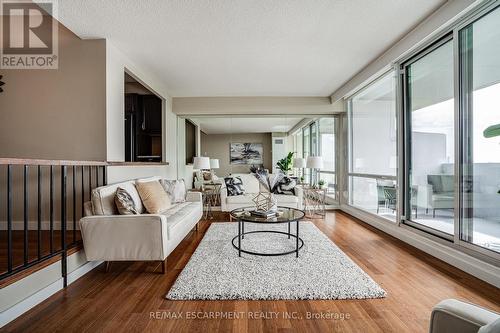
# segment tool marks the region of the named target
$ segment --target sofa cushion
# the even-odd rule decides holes
[[[297,203],[298,201],[298,197],[294,195],[280,194],[275,194],[275,197],[277,201],[278,205],[282,203]]]
[[[454,176],[452,175],[427,175],[427,180],[429,185],[432,185],[432,188],[434,193],[452,192],[454,191]]]
[[[253,204],[252,199],[257,195],[254,193],[245,193],[245,194],[234,196],[230,196],[226,197],[226,202],[230,204]]]
[[[227,191],[227,196],[239,196],[244,194],[245,193],[244,184],[241,178],[239,177],[228,177],[224,178]]]
[[[117,188],[121,187],[129,193],[133,200],[136,208],[139,213],[144,213],[144,207],[135,186],[133,181],[128,181],[126,182],[119,183],[98,187],[92,190],[91,194],[91,198],[93,210],[93,215],[115,215],[119,213],[114,200]]]
[[[245,190],[246,193],[258,193],[259,191],[259,182],[253,173],[249,173],[245,174],[233,174],[230,176],[234,177],[238,177],[242,180]]]
[[[199,202],[185,202],[183,203],[175,204],[169,209],[161,213],[162,215],[166,216],[167,220],[167,228],[168,238],[171,239],[176,233],[176,229],[180,228],[183,223],[188,223],[187,221],[190,217],[198,214],[201,209],[201,206]]]
[[[114,200],[117,208],[120,215],[135,215],[139,214],[136,207],[133,199],[129,193],[124,189],[120,187],[118,187],[116,191]]]
[[[230,196],[226,197],[226,203],[229,204],[246,204],[250,206],[253,206],[254,204],[252,200],[258,194],[256,193],[245,193],[245,194],[237,196]],[[298,201],[298,197],[293,195],[277,194],[274,195],[278,203],[278,204],[283,203],[297,203]]]
[[[185,183],[183,179],[177,180],[168,180],[162,179],[160,182],[164,189],[169,195],[171,199],[171,203],[178,203],[185,202],[186,194],[186,188]]]
[[[159,181],[155,180],[156,181],[144,182],[137,182],[136,187],[142,200],[143,204],[147,211],[151,214],[157,214],[170,208],[171,204],[170,198],[163,188]]]

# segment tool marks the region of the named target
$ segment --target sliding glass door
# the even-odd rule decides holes
[[[455,201],[456,192],[455,183],[455,146],[454,75],[453,41],[450,36],[445,38],[404,65],[406,102],[405,110],[406,126],[406,187],[407,198],[406,207],[406,217],[408,222],[431,232],[450,238],[454,233]]]
[[[400,226],[417,232],[430,238],[449,241],[457,249],[462,249],[483,259],[487,257],[495,262],[500,259],[500,1],[485,3],[427,45],[414,51],[396,63],[391,71],[368,83],[348,98],[348,154],[346,182],[350,209],[372,213],[395,222]],[[396,133],[396,105],[399,122]],[[393,82],[396,71],[398,80]]]
[[[500,252],[500,7],[459,31],[460,67],[462,75],[461,89],[462,133],[462,178],[461,195],[462,217],[460,225],[460,240],[496,252]]]

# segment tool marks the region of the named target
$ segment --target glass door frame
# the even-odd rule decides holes
[[[440,241],[460,251],[494,264],[500,263],[500,253],[488,249],[461,239],[463,227],[462,220],[464,216],[463,201],[463,194],[461,190],[466,158],[464,149],[465,139],[468,134],[465,125],[471,112],[470,96],[466,91],[470,72],[465,71],[460,54],[460,31],[494,10],[500,6],[500,0],[492,0],[481,5],[464,18],[438,33],[426,43],[416,48],[394,63],[393,67],[399,72],[398,79],[397,115],[399,118],[398,122],[399,158],[398,179],[400,183],[399,198],[399,226],[410,229],[425,237]],[[453,43],[453,59],[454,75],[453,80],[454,90],[454,138],[455,142],[454,173],[455,196],[454,232],[451,236],[445,233],[437,234],[435,229],[427,230],[425,226],[418,225],[407,218],[409,209],[411,213],[411,198],[408,186],[410,173],[408,167],[410,161],[408,157],[409,149],[408,133],[409,127],[407,121],[409,117],[407,112],[408,100],[406,76],[406,66],[422,57],[442,45],[441,41],[451,39]]]
[[[454,117],[453,121],[454,125],[454,192],[455,196],[454,201],[454,230],[453,234],[449,234],[434,228],[426,226],[412,220],[411,214],[412,210],[411,182],[410,179],[412,172],[412,161],[411,140],[412,136],[411,132],[412,128],[411,120],[412,116],[411,103],[410,101],[411,97],[410,91],[409,72],[408,68],[417,61],[430,54],[447,43],[451,42],[455,43],[453,37],[453,33],[448,33],[434,42],[419,53],[400,64],[400,69],[402,96],[402,110],[401,114],[403,131],[401,156],[403,156],[402,183],[401,187],[403,190],[403,203],[401,215],[401,223],[423,231],[448,241],[453,241],[456,233],[457,221],[458,217],[457,202],[459,193],[459,175],[457,172],[458,161],[457,156],[457,150],[459,143],[457,140],[457,134],[458,130],[456,125],[458,118],[456,104],[456,85],[453,81],[454,89]]]
[[[495,10],[500,10],[500,0],[496,0],[488,2],[481,8],[471,15],[470,15],[453,29],[453,33],[455,41],[454,47],[455,63],[455,89],[456,101],[455,110],[457,117],[456,125],[458,129],[456,132],[456,139],[459,144],[456,151],[456,155],[459,161],[456,169],[460,182],[459,194],[456,199],[457,201],[458,215],[455,222],[456,231],[454,236],[454,243],[461,247],[477,252],[495,260],[500,261],[500,253],[467,241],[461,239],[464,227],[466,211],[469,208],[463,206],[464,200],[464,194],[461,190],[464,183],[464,174],[467,174],[467,168],[471,158],[467,154],[466,150],[471,122],[471,117],[473,112],[472,97],[473,91],[468,90],[471,86],[471,72],[472,66],[463,62],[468,59],[462,59],[461,48],[463,41],[461,32],[474,23]]]

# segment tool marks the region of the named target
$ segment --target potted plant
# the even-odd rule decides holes
[[[287,156],[277,162],[277,166],[286,176],[292,169],[292,163],[294,152],[289,152]]]
[[[490,138],[500,136],[500,124],[498,124],[490,126],[484,130],[483,135],[486,138]],[[500,190],[498,190],[497,193],[500,194]]]
[[[304,184],[304,180],[305,180],[304,176],[301,176],[300,179],[300,183],[303,184]]]
[[[325,181],[321,179],[318,181],[319,190],[320,189],[322,189],[325,184]]]

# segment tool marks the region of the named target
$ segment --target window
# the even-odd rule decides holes
[[[500,256],[500,60],[500,0],[484,5],[462,19],[427,46],[410,55],[395,66],[399,71],[397,82],[392,71],[366,86],[348,99],[348,162],[347,169],[348,205],[396,221],[396,215],[402,218],[400,224],[413,227],[454,244],[455,248],[470,249],[498,260]],[[396,132],[396,106],[400,106],[401,129]],[[397,141],[402,151],[397,154]],[[403,166],[396,175],[397,165]],[[403,183],[397,187],[399,178]]]
[[[294,147],[295,157],[299,158],[303,156],[303,151],[302,147],[303,143],[302,138],[302,130],[300,130],[293,135],[294,141]],[[294,175],[297,177],[301,177],[303,173],[303,169],[300,169],[294,168]]]
[[[359,208],[395,221],[397,205],[396,200],[397,136],[396,128],[395,71],[391,71],[356,94],[349,100],[349,135],[350,141],[349,148],[349,204]]]
[[[337,186],[335,170],[335,164],[336,160],[335,155],[335,146],[336,142],[335,138],[336,132],[335,128],[336,118],[321,118],[318,120],[319,130],[319,148],[320,146],[319,154],[323,159],[324,168],[320,170],[319,178],[324,181],[327,189],[327,194],[330,199],[336,199],[336,192]]]
[[[308,156],[311,156],[310,151],[311,139],[309,126],[303,128],[302,132],[303,140],[303,144],[302,149],[303,147],[303,156],[306,160]],[[311,181],[311,176],[310,169],[305,168],[304,171],[304,181],[310,183]]]
[[[460,239],[464,241],[493,251],[500,252],[500,138],[498,131],[494,137],[493,128],[500,125],[500,63],[499,59],[500,49],[500,8],[499,7],[463,29],[459,33],[460,62],[462,74],[462,92],[461,105],[462,117],[463,161],[461,194],[462,216],[460,227]]]
[[[407,175],[407,206],[406,216],[408,220],[415,222],[417,227],[422,227],[427,231],[438,234],[454,235],[455,201],[455,178],[454,97],[453,41],[450,36],[441,41],[405,65],[406,79],[405,79],[407,95],[406,100],[407,133],[406,144],[408,166]]]

